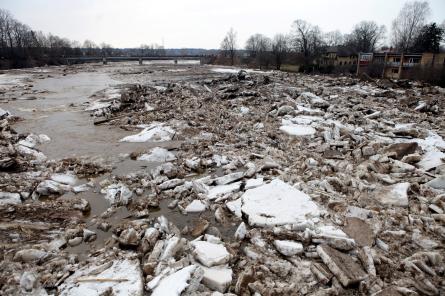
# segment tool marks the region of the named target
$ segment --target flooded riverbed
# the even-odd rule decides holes
[[[95,221],[112,206],[100,191],[99,182],[112,176],[123,177],[129,174],[147,173],[162,163],[142,161],[130,158],[129,154],[146,152],[155,147],[175,149],[181,141],[151,142],[136,143],[119,141],[125,137],[138,131],[119,128],[114,125],[95,125],[91,112],[86,111],[91,102],[110,92],[117,95],[128,83],[137,82],[166,85],[166,83],[180,79],[196,79],[191,71],[196,63],[186,63],[180,68],[149,63],[139,68],[135,63],[120,63],[105,66],[95,65],[80,66],[81,72],[75,67],[70,69],[53,67],[47,69],[11,72],[0,76],[0,89],[5,90],[0,107],[21,118],[12,126],[20,133],[46,134],[51,139],[49,142],[37,145],[38,149],[50,159],[56,161],[67,158],[78,158],[104,162],[112,167],[112,171],[97,179],[93,179],[93,188],[77,194],[67,193],[61,196],[59,200],[69,200],[75,198],[81,198],[89,201],[90,209],[84,216],[85,226],[96,233],[97,237],[93,242],[68,248],[67,250],[84,258],[90,249],[97,249],[103,246],[112,235],[112,231],[104,231],[96,226]],[[167,198],[156,207],[150,209],[149,218],[154,219],[163,215],[179,228],[194,227],[202,217],[206,217],[212,225],[216,223],[211,212],[185,215],[177,209],[170,209],[166,206],[173,200]],[[103,221],[114,226],[132,220],[131,213],[121,206],[115,210]],[[235,225],[228,225],[221,233],[228,238],[233,235]],[[89,179],[80,179],[84,184]],[[183,76],[186,71],[189,76]],[[203,73],[197,73],[198,77]]]

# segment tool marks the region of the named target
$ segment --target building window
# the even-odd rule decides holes
[[[398,63],[399,61],[400,63],[400,58],[394,58],[394,62]]]
[[[392,69],[392,73],[394,74],[398,74],[399,70],[400,69]]]

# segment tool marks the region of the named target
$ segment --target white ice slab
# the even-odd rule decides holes
[[[210,268],[202,267],[204,271],[202,282],[206,286],[211,289],[219,292],[224,293],[230,285],[232,280],[232,275],[233,273],[231,268],[225,267],[214,267]]]
[[[239,198],[233,201],[230,201],[226,203],[226,207],[236,216],[239,218],[243,217],[242,216],[241,208],[242,204],[241,202],[241,198]]]
[[[244,173],[242,172],[234,172],[214,179],[215,184],[220,185],[225,185],[240,180],[242,177],[243,179]]]
[[[214,186],[210,187],[208,193],[207,192],[207,197],[209,200],[213,200],[219,197],[219,196],[227,194],[233,192],[238,191],[240,187],[241,183],[242,182],[236,182],[226,185],[222,185]]]
[[[430,150],[425,153],[422,158],[417,164],[419,167],[426,171],[427,171],[443,164],[445,163],[441,160],[445,158],[445,153],[438,151]]]
[[[247,229],[245,223],[243,222],[241,222],[234,234],[235,239],[239,240],[243,240],[245,237],[247,233]]]
[[[161,123],[154,123],[149,126],[143,129],[140,133],[133,135],[125,137],[119,141],[122,142],[143,142],[152,141],[157,142],[166,141],[170,141],[176,132],[169,126],[165,126]]]
[[[200,200],[193,200],[185,209],[186,212],[188,213],[192,213],[201,212],[205,211],[206,207],[206,204]]]
[[[441,175],[430,181],[425,184],[429,186],[429,187],[440,190],[445,190],[445,175]]]
[[[261,177],[254,179],[250,179],[246,181],[245,190],[246,188],[246,190],[255,188],[260,186],[264,184],[264,182],[262,177]]]
[[[314,122],[321,121],[324,119],[322,117],[314,116],[301,115],[296,117],[290,118],[283,118],[282,121],[282,125],[300,124],[301,125],[309,125]]]
[[[248,114],[250,110],[248,107],[246,107],[242,106],[241,108],[240,106],[240,110],[241,114],[245,115],[243,114]]]
[[[132,196],[132,191],[131,191],[124,185],[120,183],[116,184],[109,185],[107,188],[101,190],[102,195],[106,193],[105,198],[110,201],[111,204],[115,204],[119,203],[125,205],[129,202]]]
[[[320,211],[317,205],[313,202],[309,196],[277,178],[268,184],[252,189],[246,191],[242,196],[242,205],[241,210],[248,218],[249,224],[253,226],[271,226],[289,224],[301,223],[312,217],[316,217],[320,215]]]
[[[2,192],[0,192],[0,205],[7,204],[20,204],[21,202],[20,194],[16,193]]]
[[[143,296],[143,280],[139,262],[137,259],[122,259],[120,260],[115,260],[111,266],[98,274],[92,274],[93,270],[98,270],[102,265],[92,265],[84,267],[75,271],[75,273],[68,277],[59,288],[60,295],[65,296],[104,295],[111,288],[112,295],[121,296],[119,295]]]
[[[36,161],[40,163],[46,161],[47,157],[41,152],[31,148],[21,145],[15,145],[16,150],[22,155],[31,155],[35,160]]]
[[[426,171],[441,165],[445,163],[441,159],[445,158],[445,153],[441,152],[441,150],[445,149],[445,140],[439,135],[433,131],[428,131],[428,136],[424,139],[413,139],[406,141],[399,141],[402,142],[417,142],[422,149],[425,153],[420,161],[417,165],[422,169]]]
[[[287,125],[281,125],[280,130],[291,136],[310,136],[315,135],[316,131],[313,127],[306,125],[294,124],[291,124]]]
[[[210,267],[227,263],[230,259],[230,255],[225,247],[221,244],[216,244],[205,241],[194,241],[191,243],[194,248],[194,254],[197,260],[205,266]]]
[[[197,267],[196,265],[189,265],[162,279],[155,289],[153,291],[152,296],[180,296],[183,290],[189,286],[188,281],[190,280],[191,276]]]
[[[285,256],[291,256],[302,253],[304,249],[302,244],[298,242],[287,240],[276,240],[275,239],[274,244],[278,251]]]
[[[77,183],[78,180],[77,179],[73,174],[65,174],[57,173],[52,175],[51,175],[50,179],[59,183],[60,183],[73,186]]]
[[[174,154],[170,152],[166,149],[160,147],[156,147],[152,149],[150,153],[146,154],[143,154],[137,158],[141,161],[154,162],[165,162],[172,161],[176,159],[176,157]]]

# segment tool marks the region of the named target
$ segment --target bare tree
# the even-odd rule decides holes
[[[421,1],[413,1],[405,3],[405,4],[392,24],[392,40],[393,46],[401,51],[405,51],[413,45],[413,41],[419,33],[421,29],[426,22],[427,17],[430,13],[429,5],[427,1],[419,2]]]
[[[237,45],[237,33],[231,28],[226,35],[223,40],[221,44],[221,49],[225,54],[225,55],[230,57],[231,61],[231,66],[232,64],[233,66],[235,57]]]
[[[283,34],[276,34],[274,37],[272,44],[272,51],[274,56],[276,68],[278,70],[280,69],[284,59],[289,51],[289,38]]]
[[[260,53],[264,52],[269,51],[271,46],[271,39],[261,34],[254,34],[247,39],[245,49],[250,52],[251,57],[255,57]]]
[[[93,56],[97,53],[98,49],[98,47],[93,41],[86,39],[83,44],[83,49],[85,50],[85,54],[88,56]]]
[[[261,34],[254,34],[248,38],[245,48],[249,53],[251,58],[253,58],[255,64],[262,68],[262,66],[268,67],[271,61],[271,54],[272,40],[268,37]]]
[[[104,42],[103,41],[100,45],[102,56],[111,56],[112,54],[112,45],[110,44],[108,44]]]
[[[326,46],[337,46],[342,45],[344,41],[344,37],[342,33],[338,30],[334,30],[336,31],[331,31],[324,34],[323,35],[324,42]]]
[[[292,27],[292,32],[293,46],[296,51],[303,53],[305,58],[305,62],[309,62],[310,58],[320,53],[324,45],[322,37],[321,31],[318,26],[314,26],[307,22],[299,19],[293,22]]]
[[[351,34],[347,35],[345,39],[346,39],[345,44],[346,45],[359,52],[373,52],[376,48],[378,46],[379,42],[383,40],[386,30],[384,26],[379,26],[373,21],[362,21],[354,26]]]

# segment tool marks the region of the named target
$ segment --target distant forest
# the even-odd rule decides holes
[[[216,54],[219,50],[209,50],[196,48],[186,49],[167,49],[157,44],[152,44],[148,45],[144,44],[137,48],[115,48],[111,45],[106,43],[97,44],[90,40],[86,40],[82,43],[57,36],[50,33],[46,34],[40,31],[35,30],[15,19],[9,11],[0,8],[0,69],[5,69],[64,64],[66,57],[81,56],[149,56],[176,55],[203,55]]]

